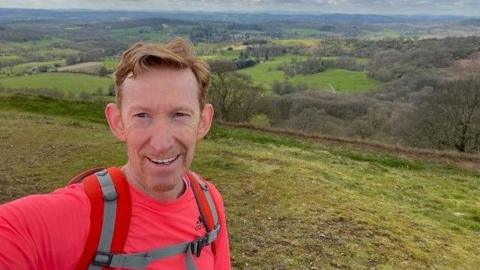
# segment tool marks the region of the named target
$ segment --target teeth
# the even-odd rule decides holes
[[[174,156],[176,157],[173,157],[169,159],[152,159],[150,158],[151,161],[158,164],[167,164],[172,162],[179,156]]]

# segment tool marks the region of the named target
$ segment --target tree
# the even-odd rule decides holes
[[[262,87],[256,85],[252,82],[251,78],[246,75],[234,72],[218,72],[217,70],[212,78],[212,82],[209,91],[209,101],[212,103],[216,110],[216,117],[220,118],[226,121],[232,121],[237,122],[244,121],[248,121],[255,112],[255,108],[256,103],[265,91]]]
[[[453,148],[460,152],[474,152],[480,150],[480,78],[476,77],[463,80],[449,81],[444,83],[429,93],[425,95],[425,102],[412,112],[409,119],[415,124],[413,130],[415,135],[414,140],[418,140],[417,144],[426,145],[432,144],[441,148]]]
[[[300,92],[302,92],[307,90],[307,86],[305,83],[301,82],[295,84],[291,83],[288,79],[286,79],[282,82],[276,81],[273,82],[272,87],[272,91],[277,94],[280,95],[285,95]]]
[[[108,88],[108,95],[111,96],[115,96],[116,94],[115,86],[114,84],[110,84]]]
[[[109,73],[106,67],[102,65],[98,70],[98,75],[104,77],[108,75]]]

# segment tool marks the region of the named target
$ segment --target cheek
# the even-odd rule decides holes
[[[125,144],[128,152],[130,153],[134,153],[140,151],[145,142],[146,138],[144,138],[145,134],[144,132],[140,132],[137,130],[131,130],[131,129],[126,131],[126,137]]]
[[[183,124],[185,123],[177,123],[175,127],[171,130],[174,130],[175,136],[176,137],[187,146],[191,146],[191,145],[196,143],[197,133],[198,130],[196,125],[193,123]]]
[[[196,128],[197,122],[195,118],[189,117],[182,117],[174,119],[171,121],[171,125],[175,127],[176,128],[181,129],[192,130]]]

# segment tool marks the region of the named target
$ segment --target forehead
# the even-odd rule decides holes
[[[190,69],[153,68],[152,68],[135,77],[131,76],[127,77],[121,87],[122,95],[122,107],[128,107],[134,105],[150,106],[167,105],[182,103],[183,106],[188,105],[195,105],[199,106],[199,88],[198,83],[194,74]]]

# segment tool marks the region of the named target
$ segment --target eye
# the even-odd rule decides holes
[[[181,112],[176,112],[175,115],[175,117],[186,117],[191,116],[187,113]]]
[[[142,118],[146,118],[148,116],[147,113],[143,112],[139,113],[134,114],[134,117]]]

